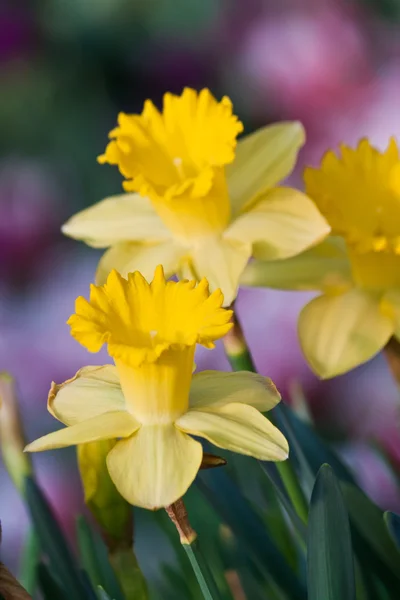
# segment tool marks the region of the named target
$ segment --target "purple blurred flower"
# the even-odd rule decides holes
[[[76,251],[76,243],[66,244],[67,251],[54,249],[50,260],[42,266],[42,276],[35,287],[31,287],[25,296],[2,295],[0,306],[0,369],[10,371],[17,381],[24,412],[24,421],[31,427],[38,427],[34,433],[44,433],[47,424],[52,422],[52,418],[48,416],[48,423],[40,424],[41,420],[47,415],[46,401],[51,381],[61,382],[74,375],[79,368],[88,364],[99,364],[111,362],[105,352],[92,356],[71,337],[66,321],[74,311],[75,300],[78,295],[88,296],[90,282],[93,280],[98,255],[93,251],[87,250],[84,255]]]
[[[333,5],[307,11],[290,10],[277,15],[266,12],[248,31],[248,35],[240,54],[239,67],[244,73],[252,89],[258,92],[259,110],[271,103],[280,115],[301,118],[306,122],[315,119],[317,112],[326,110],[335,103],[354,86],[353,82],[363,78],[368,69],[366,45],[360,29],[352,18],[338,7]]]
[[[307,156],[316,161],[328,147],[333,147],[342,142],[352,145],[356,144],[361,137],[368,137],[376,146],[382,150],[387,146],[390,136],[395,136],[400,140],[400,113],[398,107],[398,99],[400,92],[400,59],[386,64],[377,71],[344,102],[332,109],[328,117],[320,121],[318,136],[306,149]]]
[[[34,37],[33,17],[27,5],[22,8],[12,7],[10,2],[8,6],[5,5],[0,7],[0,62],[16,58],[28,53],[31,48]]]
[[[400,491],[394,476],[384,459],[372,448],[366,444],[361,442],[343,445],[338,451],[342,458],[352,470],[360,487],[367,493],[370,498],[384,510],[390,510],[398,513],[400,509]]]
[[[0,163],[0,266],[0,277],[10,277],[17,280],[25,277],[44,254],[59,233],[59,228],[63,219],[58,203],[60,193],[56,191],[56,184],[50,172],[43,164],[19,159],[13,159]]]

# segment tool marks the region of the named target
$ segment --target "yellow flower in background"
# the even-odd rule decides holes
[[[124,187],[128,193],[106,199],[72,217],[62,228],[65,234],[95,247],[109,247],[99,263],[96,280],[103,284],[113,267],[123,275],[138,269],[147,278],[151,277],[157,264],[163,264],[167,277],[177,273],[180,277],[207,278],[212,290],[222,288],[226,305],[230,305],[236,296],[240,276],[251,256],[269,260],[285,258],[295,255],[323,239],[330,232],[326,222],[306,195],[287,187],[276,187],[293,169],[298,151],[304,142],[304,130],[299,122],[280,123],[265,127],[236,142],[236,137],[244,127],[233,114],[231,101],[225,96],[219,103],[206,88],[199,93],[186,88],[180,96],[165,93],[162,113],[148,100],[141,115],[119,114],[118,125],[110,134],[111,140],[98,162],[117,165],[125,178]]]
[[[160,265],[150,285],[138,271],[124,279],[113,270],[103,286],[91,286],[90,300],[79,297],[76,302],[76,312],[69,320],[72,335],[91,352],[98,352],[104,343],[115,364],[101,367],[88,366],[80,370],[74,378],[60,385],[53,384],[49,397],[49,411],[68,427],[40,438],[27,447],[27,451],[39,451],[110,439],[118,439],[107,456],[107,465],[111,478],[122,496],[132,504],[151,509],[170,505],[184,494],[194,479],[200,467],[203,455],[202,445],[190,435],[202,437],[219,447],[265,460],[281,461],[287,459],[288,447],[285,437],[260,412],[273,408],[281,398],[270,380],[250,372],[227,373],[208,371],[192,375],[195,347],[197,343],[209,348],[231,328],[231,311],[222,308],[223,296],[219,289],[209,294],[207,281],[203,279],[197,286],[195,281],[167,282]]]
[[[323,377],[331,377],[345,372],[368,360],[384,347],[392,335],[400,339],[400,161],[398,145],[392,138],[385,152],[378,152],[367,139],[362,139],[355,150],[342,144],[339,156],[330,150],[324,157],[320,169],[307,168],[304,175],[307,192],[332,227],[332,235],[321,244],[289,260],[267,265],[257,261],[248,267],[242,278],[243,285],[262,285],[287,289],[316,289],[323,293],[304,306],[299,318],[299,336],[304,353],[316,373]]]

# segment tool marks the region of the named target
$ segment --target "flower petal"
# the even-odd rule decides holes
[[[237,215],[245,205],[255,199],[256,195],[275,186],[290,174],[296,162],[298,153],[305,141],[305,134],[304,129],[300,122],[284,122],[266,126],[240,139],[238,143],[234,162],[226,167],[227,176],[233,214]]]
[[[192,381],[190,393],[190,407],[194,409],[212,409],[224,406],[227,404],[238,403],[245,404],[253,407],[262,412],[270,410],[279,403],[281,397],[272,381],[268,378],[258,374],[244,371],[238,372],[222,372],[210,370],[194,374]]]
[[[167,241],[157,244],[125,243],[115,245],[104,253],[99,263],[96,275],[96,281],[97,285],[103,285],[106,281],[108,275],[114,269],[118,271],[125,279],[129,272],[140,271],[146,280],[152,280],[155,269],[159,264],[163,265],[166,277],[169,277],[177,272],[181,260],[187,253],[187,249],[171,241]]]
[[[157,214],[148,198],[135,194],[123,194],[105,199],[71,217],[62,227],[62,232],[66,235],[84,242],[91,246],[101,248],[123,242],[162,240],[170,238],[170,233]]]
[[[248,212],[241,214],[230,226],[225,232],[224,237],[254,244],[253,249],[253,256],[265,260],[283,259],[296,255],[322,240],[330,231],[329,226],[312,201],[304,194],[294,189],[281,187],[270,191],[261,196]]]
[[[201,444],[181,432],[173,425],[144,426],[130,439],[118,442],[107,458],[107,464],[111,477],[120,493],[129,503],[149,509],[154,509],[170,505],[184,495],[196,476],[201,464],[203,452]]]
[[[192,250],[192,265],[197,279],[206,278],[210,285],[210,289],[213,290],[220,288],[224,296],[224,306],[229,306],[233,301],[237,294],[240,276],[244,269],[251,255],[251,246],[252,245],[219,238],[207,238],[207,240],[201,244],[195,246]]]
[[[44,436],[27,445],[24,451],[34,452],[47,450],[96,441],[129,436],[139,428],[140,424],[126,411],[120,411],[100,414],[92,418],[64,428]]]
[[[300,315],[298,326],[300,341],[303,351],[313,370],[322,378],[329,378],[346,372],[370,359],[381,350],[393,333],[394,327],[392,319],[385,315],[380,305],[379,298],[361,290],[354,288],[347,292],[339,295],[323,295],[314,299],[304,307]]]
[[[52,383],[48,399],[48,410],[55,418],[68,425],[73,425],[77,423],[108,412],[125,410],[125,400],[122,392],[116,367],[112,364],[104,366],[88,366],[79,370],[73,378],[59,385]]]
[[[286,290],[325,290],[350,286],[352,282],[351,268],[343,240],[329,236],[328,238],[316,246],[294,257],[283,260],[269,261],[255,260],[250,262],[245,269],[240,280],[241,285],[257,287],[267,287]]]
[[[194,409],[181,416],[176,422],[176,426],[187,433],[205,438],[218,447],[243,454],[252,456],[261,460],[281,461],[288,457],[288,445],[284,436],[272,423],[253,407],[238,403],[232,403],[220,407],[202,411]]]

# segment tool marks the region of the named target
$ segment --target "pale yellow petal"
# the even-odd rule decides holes
[[[123,242],[164,240],[170,238],[170,233],[155,211],[149,199],[135,194],[123,194],[107,198],[71,217],[62,227],[62,232],[68,236],[85,242],[91,246],[100,248]]]
[[[234,239],[253,244],[253,256],[265,260],[271,260],[287,258],[293,256],[322,241],[330,231],[329,226],[312,201],[304,194],[294,189],[281,187],[271,190],[257,198],[257,202],[246,212],[241,214],[229,227],[223,236],[228,239]]]
[[[183,496],[195,478],[200,467],[203,453],[201,444],[180,431],[173,425],[155,425],[153,426],[144,426],[130,439],[118,442],[107,458],[107,464],[111,477],[120,493],[129,503],[149,509],[155,509],[168,506]]]
[[[343,288],[352,284],[351,268],[345,246],[342,239],[329,236],[325,240],[316,246],[294,257],[283,260],[268,261],[256,260],[250,262],[245,269],[240,280],[241,285],[256,287],[267,287],[286,290],[325,290]]]
[[[245,371],[237,372],[222,372],[209,370],[194,374],[192,381],[189,400],[191,408],[196,409],[212,409],[236,402],[252,406],[262,412],[268,411],[278,404],[281,397],[271,379],[255,373]]]
[[[329,378],[346,372],[370,359],[382,349],[392,335],[394,328],[393,320],[385,315],[378,298],[361,290],[356,288],[339,295],[323,295],[316,298],[306,305],[301,312],[298,325],[300,342],[304,353],[313,370],[322,378]]]
[[[88,366],[79,370],[73,378],[59,385],[53,383],[50,390],[48,400],[48,410],[56,418],[69,426],[107,412],[125,410],[125,401],[122,392],[116,367],[111,365],[103,366]]]
[[[128,437],[138,429],[140,425],[129,413],[125,411],[119,412],[111,412],[98,415],[92,418],[64,428],[44,436],[29,444],[25,449],[25,451],[33,452],[42,451],[102,440],[124,437]]]
[[[284,122],[266,126],[240,139],[238,143],[234,162],[226,167],[228,183],[233,215],[238,214],[245,205],[254,200],[257,195],[273,187],[285,179],[292,171],[297,159],[298,152],[305,142],[305,132],[300,122]]]
[[[210,285],[210,289],[213,290],[220,288],[224,296],[224,306],[229,306],[236,297],[238,290],[240,276],[244,269],[251,255],[251,244],[241,243],[221,238],[210,238],[205,241],[195,246],[192,250],[192,267],[198,279],[206,278]]]
[[[118,271],[125,279],[129,273],[137,271],[141,272],[145,279],[151,280],[154,274],[155,269],[159,264],[163,265],[166,278],[176,273],[179,268],[180,262],[188,252],[186,248],[170,240],[165,242],[155,244],[127,243],[118,244],[107,250],[100,260],[96,274],[96,282],[98,286],[104,284],[110,272],[114,269]]]
[[[233,403],[216,408],[204,410],[192,409],[177,420],[176,425],[184,432],[203,437],[218,447],[239,453],[252,456],[261,460],[282,461],[288,457],[288,445],[286,439],[276,427],[256,409],[251,406],[238,403]]]

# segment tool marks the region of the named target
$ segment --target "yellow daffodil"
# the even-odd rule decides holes
[[[355,150],[343,145],[339,156],[330,150],[324,157],[320,169],[307,168],[304,175],[307,192],[330,224],[333,235],[321,244],[290,260],[264,265],[258,261],[249,266],[241,281],[246,285],[263,285],[286,289],[314,289],[323,292],[305,306],[299,317],[299,337],[304,352],[312,368],[322,377],[331,377],[345,372],[368,360],[383,348],[393,335],[400,339],[400,159],[397,142],[392,138],[385,152],[376,150],[367,139],[362,139]]]
[[[106,199],[72,217],[63,227],[63,233],[95,247],[109,247],[99,263],[96,282],[102,284],[113,267],[124,275],[138,269],[147,278],[151,277],[157,264],[163,264],[167,277],[176,274],[200,279],[206,276],[212,290],[222,288],[226,305],[230,305],[237,293],[239,278],[250,257],[254,256],[265,260],[286,258],[295,255],[323,239],[329,230],[326,222],[306,195],[289,187],[274,187],[293,170],[299,148],[304,144],[304,130],[299,122],[281,123],[265,127],[236,142],[236,137],[244,129],[237,117],[233,115],[231,101],[225,96],[219,103],[206,88],[199,93],[186,88],[180,96],[165,93],[162,113],[148,100],[141,114],[128,115],[120,113],[117,126],[110,134],[111,140],[98,162],[117,165],[125,178],[124,187],[128,193]]]
[[[80,296],[76,302],[76,313],[70,317],[71,335],[91,352],[98,352],[104,343],[115,364],[98,367],[89,366],[82,369],[70,380],[60,385],[53,384],[50,392],[48,406],[50,412],[69,427],[45,436],[29,445],[26,450],[37,451],[109,439],[118,439],[107,456],[107,466],[112,480],[123,497],[133,504],[152,509],[171,504],[184,494],[194,479],[201,465],[203,453],[201,444],[190,436],[201,436],[219,447],[265,460],[281,461],[288,457],[287,439],[258,411],[267,411],[279,402],[280,396],[270,380],[250,372],[227,373],[207,371],[192,376],[195,347],[197,343],[209,348],[230,329],[231,311],[222,308],[223,297],[220,290],[209,293],[207,281],[203,279],[197,286],[195,281],[166,282],[163,269],[159,266],[150,285],[139,272],[129,274],[127,280],[115,271],[111,272],[103,286],[92,286],[89,301]]]

